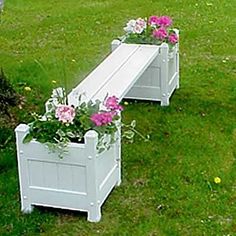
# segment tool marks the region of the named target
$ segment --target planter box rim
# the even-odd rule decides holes
[[[85,140],[81,143],[71,142],[68,143],[68,147],[84,147],[84,146],[86,143],[86,137],[94,138],[98,138],[98,132],[92,129],[90,130],[89,130],[85,133],[83,137],[84,139]],[[15,128],[15,132],[21,131],[19,132],[24,132],[28,133],[29,132],[29,128],[30,128],[28,124],[26,124],[20,123],[22,124],[17,124],[19,125]],[[38,143],[42,145],[44,145],[47,143],[42,143],[36,140],[37,139],[33,139],[28,143]],[[26,142],[25,144],[27,144]]]

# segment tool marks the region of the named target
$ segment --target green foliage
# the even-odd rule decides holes
[[[62,158],[68,144],[70,142],[80,143],[84,141],[84,137],[87,131],[92,130],[97,131],[99,140],[97,146],[98,151],[101,152],[109,148],[117,140],[117,132],[122,123],[118,111],[106,108],[103,104],[103,108],[101,108],[102,103],[98,100],[94,102],[90,101],[86,103],[79,100],[79,105],[75,108],[67,105],[65,97],[66,97],[65,90],[61,88],[58,88],[53,90],[51,98],[48,100],[47,105],[48,111],[43,116],[33,113],[34,121],[29,124],[29,133],[25,137],[23,142],[26,143],[34,139],[41,143],[45,143],[53,152],[58,151],[60,157]],[[101,113],[112,114],[112,120],[101,125],[98,125],[91,120],[92,115]],[[72,120],[67,120],[59,118],[64,116],[64,111],[58,116],[58,107],[62,105],[72,110],[75,114],[71,116]],[[105,104],[106,99],[103,103]]]

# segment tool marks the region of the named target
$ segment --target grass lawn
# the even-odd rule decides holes
[[[12,111],[16,115],[15,122],[0,117],[0,235],[138,235],[166,235],[170,236],[205,235],[236,235],[236,101],[235,32],[235,1],[221,0],[212,1],[176,0],[157,1],[151,0],[89,0],[85,1],[79,0],[56,1],[52,0],[6,0],[0,24],[0,64],[18,92],[25,97],[25,104],[22,109]],[[102,208],[102,220],[98,223],[87,223],[85,213],[38,207],[29,215],[25,215],[20,212],[19,188],[14,135],[13,129],[18,122],[29,122],[29,113],[33,111],[43,112],[43,103],[50,95],[54,79],[58,85],[66,83],[69,89],[85,77],[109,53],[111,40],[123,34],[123,27],[130,18],[144,17],[150,15],[169,15],[173,17],[175,25],[180,29],[180,50],[181,74],[180,89],[172,96],[170,107],[160,107],[158,103],[130,101],[123,113],[123,120],[127,122],[136,119],[139,130],[150,135],[151,141],[145,144],[137,138],[133,145],[123,142],[122,147],[122,185],[114,190]],[[221,178],[221,184],[215,184],[213,179],[217,176]],[[25,86],[31,87],[31,91],[24,91]],[[42,70],[37,62],[43,65],[46,71]]]

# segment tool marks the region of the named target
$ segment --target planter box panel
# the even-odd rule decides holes
[[[156,66],[150,66],[150,67],[146,69],[146,70],[136,83],[134,86],[143,86],[156,87],[160,87],[160,68],[159,68]]]
[[[132,99],[137,99],[146,100],[159,101],[161,100],[157,97],[162,95],[161,94],[160,88],[156,87],[146,86],[139,86],[137,85],[129,91],[129,96],[128,96],[125,98]]]
[[[86,164],[85,151],[85,145],[83,144],[78,144],[72,143],[68,145],[67,151],[69,148],[69,153],[67,152],[62,155],[64,156],[62,159],[58,158],[58,154],[59,153],[50,151],[47,146],[36,141],[32,141],[29,143],[24,145],[24,151],[22,150],[25,157],[32,160],[39,160],[48,162],[65,163],[69,163],[73,164],[74,163],[78,165],[79,164],[83,166]]]
[[[30,200],[32,205],[46,206],[49,207],[66,209],[87,211],[88,210],[88,206],[87,195],[84,193],[75,192],[69,191],[60,191],[57,189],[53,189],[41,188],[31,187],[30,190]]]
[[[27,164],[29,172],[29,182],[30,186],[33,186],[49,188],[54,188],[62,190],[74,191],[81,192],[86,192],[86,181],[85,183],[86,170],[85,166],[70,164],[65,164],[54,162],[49,162],[32,160],[28,160]]]
[[[77,191],[86,193],[87,192],[86,183],[86,166],[72,165],[68,165],[64,164],[66,165],[58,165],[58,188],[61,189],[66,190]],[[66,175],[64,174],[67,173]]]
[[[116,165],[117,167],[117,163],[116,159],[110,157],[115,155],[115,147],[113,144],[113,147],[109,149],[106,153],[103,153],[97,157],[99,161],[97,163],[97,169],[100,170],[98,174],[98,178],[97,179],[99,185],[99,187],[109,173],[111,169],[113,169]]]
[[[119,170],[118,166],[114,166],[112,170],[108,173],[107,178],[104,179],[104,180],[99,187],[99,198],[100,204],[103,204],[104,200],[105,201],[109,194],[117,183],[117,179],[119,179]]]
[[[168,68],[168,80],[170,81],[173,77],[176,72],[177,72],[176,57],[169,59]]]

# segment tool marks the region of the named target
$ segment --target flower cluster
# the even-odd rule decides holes
[[[136,19],[138,20],[133,20],[133,19],[128,22],[126,27],[123,29],[128,33],[135,33],[140,34],[145,30],[147,26],[146,21],[141,18]]]
[[[125,124],[121,122],[120,114],[123,108],[119,103],[117,96],[107,96],[103,102],[98,100],[94,101],[82,102],[80,96],[79,101],[79,105],[75,107],[68,105],[64,88],[57,88],[53,90],[51,97],[46,104],[46,113],[43,115],[38,115],[33,112],[34,121],[29,124],[29,132],[24,139],[24,143],[30,142],[33,138],[34,139],[41,143],[45,143],[52,151],[58,150],[59,157],[63,157],[63,155],[69,142],[79,143],[83,142],[85,133],[90,130],[95,130],[98,134],[98,142],[97,146],[98,152],[109,149],[112,144],[117,140],[120,128],[122,127],[123,131],[122,136],[132,142],[135,133],[145,140],[149,140],[135,129],[136,122],[134,120],[129,124]]]
[[[173,28],[171,28],[173,23],[172,19],[168,16],[151,16],[147,19],[145,19],[139,18],[135,20],[133,19],[129,21],[124,29],[126,33],[124,42],[129,43],[153,44],[159,45],[164,42],[168,43],[170,46],[174,46],[178,41],[179,40],[178,36]]]
[[[55,117],[59,119],[58,120],[64,123],[72,123],[75,116],[75,109],[72,107],[68,105],[58,105],[58,107],[56,109]]]
[[[43,116],[38,115],[34,113],[34,121],[29,124],[31,130],[25,138],[25,142],[30,142],[33,138],[42,143],[46,143],[50,146],[63,151],[69,142],[74,142],[78,143],[83,141],[85,133],[89,130],[96,130],[100,138],[98,150],[101,149],[103,150],[107,148],[115,141],[116,132],[120,126],[121,128],[120,112],[124,109],[119,103],[117,97],[113,96],[107,97],[103,102],[99,101],[94,102],[90,101],[86,103],[80,101],[78,107],[74,107],[66,103],[66,99],[64,97],[65,93],[63,88],[58,88],[53,90],[51,98],[47,101],[46,112]],[[105,140],[106,135],[110,135],[110,142],[106,143],[107,146],[104,149],[103,140]]]
[[[120,104],[119,106],[118,98],[114,96],[110,97],[108,97],[105,102],[105,106],[106,108],[116,112],[124,110],[123,109],[123,108]]]
[[[118,98],[114,96],[110,97],[109,97],[105,100],[104,104],[107,110],[108,111],[103,111],[98,113],[94,113],[91,117],[91,121],[97,126],[101,126],[106,125],[112,122],[113,118],[119,114],[119,112],[123,110],[123,108],[118,102]]]

